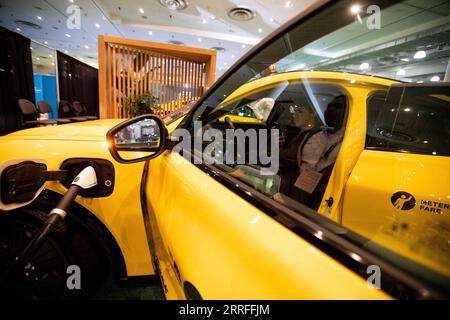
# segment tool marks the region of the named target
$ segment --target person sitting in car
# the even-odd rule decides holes
[[[317,207],[317,199],[320,198],[326,184],[339,151],[343,136],[344,131],[343,127],[347,101],[346,97],[342,95],[334,98],[328,105],[324,115],[327,126],[318,131],[307,130],[309,126],[308,123],[314,115],[311,111],[298,115],[298,120],[293,122],[302,125],[300,134],[280,152],[280,163],[293,158],[293,151],[296,151],[295,157],[296,165],[281,173],[281,179],[280,192],[298,201],[311,207]],[[303,120],[300,120],[300,115],[302,115]]]

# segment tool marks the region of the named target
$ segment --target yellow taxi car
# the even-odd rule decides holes
[[[0,214],[1,270],[5,269],[36,231],[48,212],[67,190],[67,183],[86,165],[94,166],[102,184],[97,188],[78,196],[64,224],[58,226],[42,249],[24,271],[18,288],[38,297],[72,296],[65,286],[67,265],[78,264],[83,271],[83,287],[88,295],[111,273],[118,278],[141,276],[159,277],[166,299],[343,299],[444,298],[450,296],[450,161],[450,87],[448,83],[406,82],[384,78],[386,66],[373,65],[371,73],[358,66],[370,55],[378,62],[391,53],[381,42],[390,43],[401,33],[423,31],[447,22],[430,17],[425,4],[422,15],[404,17],[398,25],[393,17],[403,14],[409,1],[372,1],[384,15],[392,18],[391,23],[372,30],[363,23],[374,17],[361,11],[358,20],[349,12],[353,1],[325,2],[309,9],[270,36],[234,65],[194,106],[183,108],[163,119],[150,114],[129,120],[103,120],[20,131],[0,138],[0,162],[15,159],[45,159],[50,170],[65,170],[68,176],[61,181],[46,182],[45,190],[30,205]],[[335,44],[340,34],[358,40]],[[371,42],[367,38],[378,32],[379,37]]]

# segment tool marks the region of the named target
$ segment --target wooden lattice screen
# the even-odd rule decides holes
[[[122,106],[125,98],[148,92],[152,93],[157,99],[160,113],[166,114],[189,102],[197,100],[214,81],[216,51],[176,45],[151,42],[104,36],[99,36],[99,84],[100,118],[126,118],[131,116]]]

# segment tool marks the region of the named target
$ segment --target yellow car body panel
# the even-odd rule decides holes
[[[386,247],[445,275],[450,276],[450,254],[448,250],[448,239],[450,239],[450,194],[449,190],[450,172],[450,162],[447,157],[407,154],[369,150],[365,150],[361,156],[347,183],[343,206],[343,215],[342,224],[349,228]],[[405,211],[395,207],[391,201],[393,193],[405,190],[415,198],[415,206],[411,209]]]
[[[143,164],[139,163],[128,165],[120,164],[114,161],[109,153],[106,138],[106,132],[113,126],[124,120],[102,120],[22,130],[0,138],[0,162],[11,159],[18,159],[41,158],[47,161],[48,170],[58,170],[65,159],[72,158],[86,157],[107,159],[113,163],[115,168],[115,185],[113,193],[109,196],[104,198],[85,198],[78,196],[76,201],[95,215],[111,232],[118,244],[124,257],[128,276],[154,274],[144,226],[140,200],[140,183],[142,174]],[[58,182],[47,182],[46,188],[63,195],[67,189]]]

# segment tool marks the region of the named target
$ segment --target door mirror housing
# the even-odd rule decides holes
[[[161,118],[155,115],[144,115],[123,122],[109,130],[107,134],[107,138],[111,155],[118,163],[132,163],[144,161],[155,158],[165,150],[168,139],[168,132]]]

